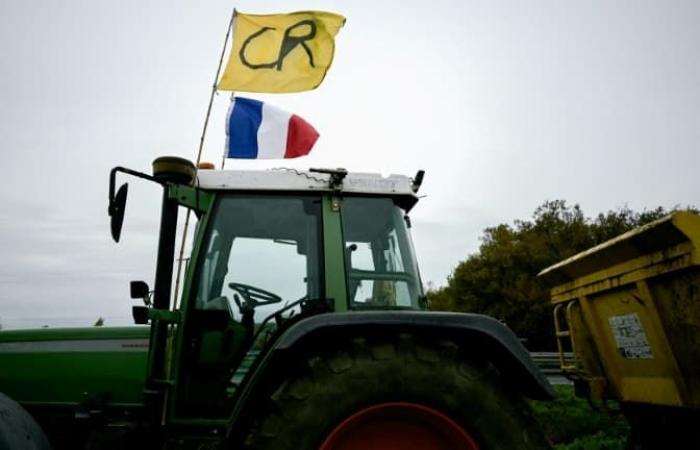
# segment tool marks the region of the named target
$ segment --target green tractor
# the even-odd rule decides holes
[[[117,166],[110,174],[109,212],[113,239],[120,239],[128,186],[115,187],[119,172],[160,184],[164,190],[154,290],[139,280],[131,284],[131,296],[146,303],[132,307],[136,327],[0,331],[0,429],[0,447],[14,449],[103,449],[396,450],[540,449],[549,447],[524,398],[550,399],[554,392],[516,336],[496,319],[474,314],[425,312],[426,303],[410,237],[409,213],[417,202],[423,172],[414,177],[349,174],[345,170],[267,171],[198,170],[187,160],[165,156],[153,162],[153,176]],[[179,301],[171,298],[179,208],[186,208],[198,219]]]

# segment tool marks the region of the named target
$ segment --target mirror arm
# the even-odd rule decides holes
[[[128,191],[128,183],[124,183],[115,193],[116,183],[116,173],[120,172],[151,181],[153,181],[161,185],[165,188],[165,183],[161,180],[159,180],[152,176],[123,167],[117,166],[110,171],[109,186],[109,195],[108,214],[111,219],[110,225],[112,237],[115,242],[119,242],[123,222],[126,199]]]
[[[150,175],[119,166],[113,168],[110,172],[109,189],[109,199],[110,205],[113,203],[115,194],[116,177],[116,173],[120,172],[151,181],[161,184],[165,184],[163,182]]]

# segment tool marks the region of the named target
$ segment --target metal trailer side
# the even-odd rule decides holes
[[[689,424],[700,419],[700,216],[689,212],[678,212],[629,232],[544,270],[541,274],[557,285],[551,291],[557,340],[562,370],[574,379],[580,391],[597,400],[613,399],[620,401],[628,417],[645,431],[678,425],[679,434],[691,433],[696,439],[697,432]],[[573,349],[573,360],[564,356],[568,348]]]

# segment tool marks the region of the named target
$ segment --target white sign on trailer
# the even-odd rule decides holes
[[[623,358],[630,359],[653,359],[653,355],[650,348],[644,328],[637,313],[632,313],[623,315],[609,317],[608,321],[614,337],[618,351]]]

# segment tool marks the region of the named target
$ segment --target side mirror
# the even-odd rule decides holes
[[[132,306],[132,316],[135,324],[140,325],[148,323],[148,308],[144,306]]]
[[[150,305],[150,289],[147,283],[143,281],[130,281],[130,297],[133,299],[142,299],[146,305]]]
[[[119,242],[122,228],[127,197],[128,189],[128,184],[124,183],[118,190],[114,198],[111,198],[108,210],[109,215],[111,219],[111,234],[115,242]]]

